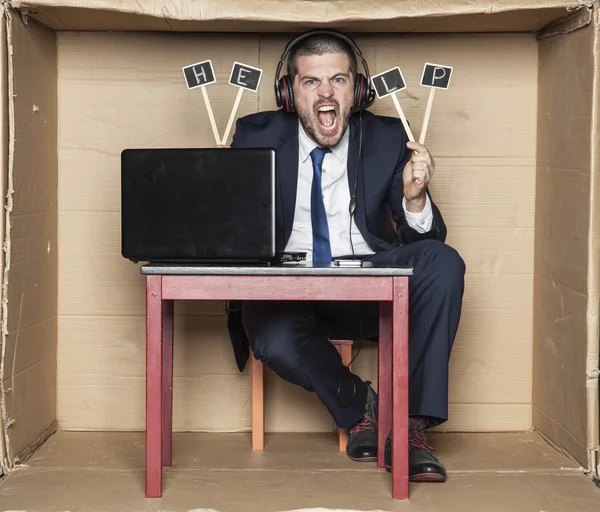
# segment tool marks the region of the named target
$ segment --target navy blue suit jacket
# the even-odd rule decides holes
[[[359,114],[354,114],[349,125],[350,130],[347,169],[351,197],[357,180],[354,220],[364,239],[374,252],[390,250],[401,244],[407,244],[426,239],[446,240],[446,227],[439,210],[432,200],[433,222],[431,230],[422,234],[411,228],[406,221],[402,204],[403,196],[403,168],[411,156],[411,150],[406,147],[408,138],[400,120],[392,117],[377,116],[367,111],[362,113],[362,143],[361,160],[357,175],[357,162],[359,154]],[[231,147],[270,147],[276,150],[277,187],[276,192],[276,247],[279,252],[284,250],[291,234],[294,218],[298,173],[299,146],[298,139],[298,117],[280,110],[252,114],[238,119]],[[228,310],[228,327],[238,367],[242,372],[249,356],[249,344],[242,324],[241,313],[241,301],[231,301]]]

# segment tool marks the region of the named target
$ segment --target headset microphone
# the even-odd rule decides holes
[[[362,150],[362,111],[360,111],[359,116],[359,149],[356,168],[355,175],[353,190],[352,195],[349,206],[350,219],[349,230],[349,234],[352,253],[352,259],[355,260],[355,253],[353,244],[352,239],[352,222],[356,207],[356,196],[358,179],[358,175],[360,167],[361,158]]]

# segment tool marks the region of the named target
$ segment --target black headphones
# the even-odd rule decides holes
[[[313,35],[326,34],[337,38],[345,42],[354,50],[361,60],[366,76],[361,73],[357,73],[355,83],[353,111],[361,111],[370,107],[373,103],[375,99],[375,92],[372,88],[368,66],[359,49],[353,39],[338,31],[325,29],[316,29],[304,33],[289,41],[286,46],[278,64],[275,79],[274,86],[277,105],[285,111],[291,113],[295,112],[293,89],[291,80],[287,74],[279,78],[282,66],[285,59],[293,47],[301,41]]]

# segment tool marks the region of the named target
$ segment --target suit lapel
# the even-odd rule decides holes
[[[296,116],[289,116],[289,121],[283,131],[280,138],[282,143],[277,152],[277,160],[278,178],[281,189],[277,191],[281,196],[280,208],[283,218],[280,220],[281,232],[284,238],[280,239],[281,246],[281,250],[283,250],[291,234],[294,216],[296,199],[298,174],[298,122]]]
[[[353,196],[356,177],[357,166],[359,147],[359,140],[357,131],[358,125],[357,116],[352,116],[349,125],[350,131],[348,149],[347,167],[348,177],[348,184],[351,198]],[[357,190],[360,184],[358,182]]]

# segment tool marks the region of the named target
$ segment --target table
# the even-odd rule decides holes
[[[409,374],[408,351],[408,281],[413,272],[412,268],[385,267],[381,266],[363,267],[313,266],[301,262],[276,266],[240,266],[148,264],[141,267],[141,272],[146,278],[146,497],[153,498],[162,496],[162,466],[170,466],[172,462],[172,416],[174,300],[277,300],[380,301],[380,313],[378,351],[378,387],[379,405],[378,468],[384,468],[384,441],[393,425],[392,446],[392,496],[397,499],[407,499],[409,494],[408,465],[408,380]]]

